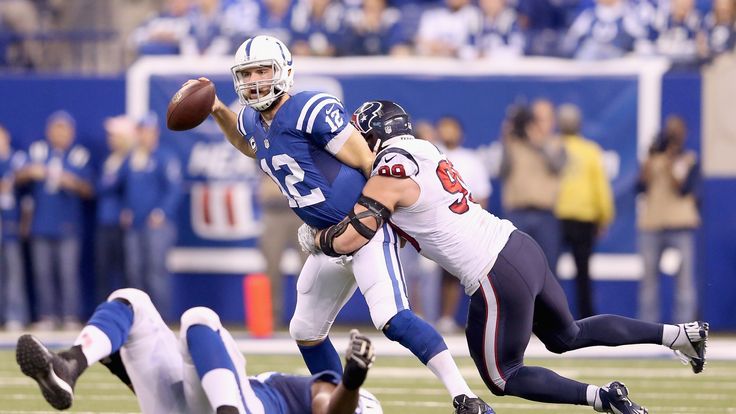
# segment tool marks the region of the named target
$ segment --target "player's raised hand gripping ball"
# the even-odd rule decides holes
[[[172,98],[168,106],[167,113],[167,127],[171,130],[178,131],[182,131],[191,129],[202,123],[210,114],[214,103],[216,94],[214,84],[209,80],[201,77],[200,79],[187,81],[176,93]]]

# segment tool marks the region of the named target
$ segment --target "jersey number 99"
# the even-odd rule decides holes
[[[447,160],[443,160],[439,162],[436,172],[441,182],[443,187],[448,193],[455,194],[461,194],[462,198],[456,201],[447,207],[456,214],[463,214],[469,210],[468,200],[472,201],[469,190],[466,187],[459,173],[454,168],[451,162]]]

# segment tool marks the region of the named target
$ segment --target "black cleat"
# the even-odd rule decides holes
[[[648,414],[648,410],[636,403],[630,400],[628,396],[628,390],[624,384],[618,381],[614,381],[601,388],[599,392],[603,405],[603,412],[614,414]]]
[[[471,398],[463,394],[456,396],[453,400],[453,406],[455,409],[454,414],[495,414],[494,410],[481,399],[479,398]]]
[[[702,372],[706,363],[706,351],[709,328],[709,324],[705,322],[697,321],[679,325],[686,336],[689,343],[673,350],[684,363],[689,363],[692,369],[695,374]]]
[[[46,401],[53,407],[60,410],[71,408],[74,396],[74,386],[79,375],[84,368],[80,369],[78,362],[72,358],[66,359],[63,354],[57,354],[49,350],[32,335],[26,334],[18,338],[16,350],[16,360],[23,373],[37,382]]]

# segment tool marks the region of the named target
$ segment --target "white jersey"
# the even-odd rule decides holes
[[[472,200],[472,193],[444,154],[428,141],[408,137],[379,152],[374,163],[372,175],[379,175],[412,179],[419,185],[420,193],[418,200],[411,206],[397,208],[391,217],[391,222],[403,232],[422,255],[434,261],[460,279],[468,296],[475,292],[481,278],[487,275],[515,228],[510,221],[500,219],[485,210]]]

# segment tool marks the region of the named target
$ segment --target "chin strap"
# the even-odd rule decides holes
[[[335,251],[333,245],[335,239],[347,230],[348,225],[352,225],[355,230],[363,237],[368,240],[372,239],[376,233],[391,216],[391,211],[385,206],[376,200],[366,196],[362,195],[356,203],[368,209],[357,214],[352,210],[347,217],[339,223],[328,228],[320,233],[320,249],[327,255],[333,257],[338,257],[347,254],[352,254],[355,252],[345,253],[339,253]],[[376,228],[374,229],[364,224],[360,219],[371,217],[376,221]]]

